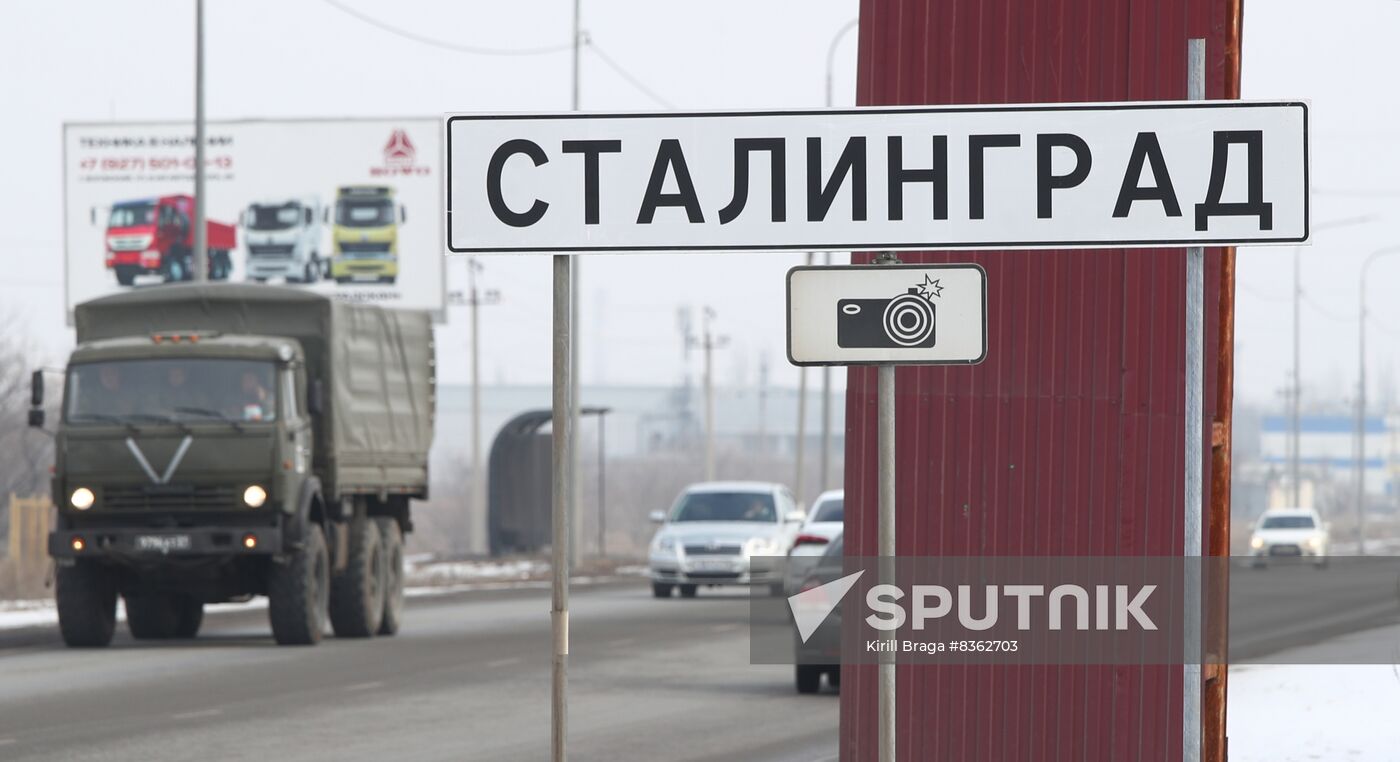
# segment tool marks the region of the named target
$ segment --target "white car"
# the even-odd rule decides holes
[[[649,547],[649,568],[655,597],[667,598],[678,588],[682,597],[695,597],[699,585],[767,586],[774,595],[783,593],[781,563],[753,564],[751,560],[760,556],[770,560],[785,557],[805,517],[786,486],[774,483],[752,482],[714,482],[691,485],[682,492],[669,512],[654,511],[650,518],[661,525]]]
[[[832,542],[841,537],[844,526],[844,490],[830,490],[820,494],[815,501],[796,537],[788,556],[786,574],[786,587],[789,594],[794,593]]]
[[[1251,553],[1254,567],[1265,567],[1269,559],[1290,558],[1309,558],[1319,569],[1327,564],[1329,538],[1328,526],[1314,510],[1299,508],[1282,508],[1267,511],[1257,522],[1250,540]]]

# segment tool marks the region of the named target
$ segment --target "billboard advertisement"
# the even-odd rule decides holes
[[[282,283],[343,299],[443,313],[444,284],[441,121],[435,118],[210,121],[206,125],[206,226],[209,280]],[[194,143],[191,122],[64,124],[66,305],[70,320],[74,304],[115,292],[192,278]]]

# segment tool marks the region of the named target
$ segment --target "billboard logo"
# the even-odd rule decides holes
[[[406,131],[401,128],[395,128],[383,148],[383,165],[370,168],[370,175],[376,177],[410,175],[422,176],[430,173],[430,167],[416,164],[416,150]]]

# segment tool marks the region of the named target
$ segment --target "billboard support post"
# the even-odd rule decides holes
[[[1185,395],[1184,554],[1188,559],[1201,557],[1203,547],[1203,381],[1204,359],[1204,247],[1196,246],[1187,248],[1185,294]],[[1200,576],[1188,562],[1185,585],[1184,643],[1187,649],[1183,671],[1183,762],[1199,762],[1202,750],[1201,599]],[[1188,100],[1204,100],[1205,39],[1193,38],[1188,41]]]
[[[205,175],[204,60],[204,0],[196,0],[195,110],[194,183],[194,237],[191,267],[193,281],[205,281],[208,275]]]

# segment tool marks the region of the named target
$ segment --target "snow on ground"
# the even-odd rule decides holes
[[[1298,662],[1230,667],[1227,733],[1232,762],[1369,762],[1400,761],[1400,667],[1394,664],[1366,665],[1304,663],[1323,660],[1347,652],[1347,642],[1360,639],[1400,643],[1400,627],[1392,626],[1347,635],[1270,657],[1274,662]]]
[[[527,559],[496,561],[485,560],[473,561],[433,562],[425,556],[406,558],[406,596],[420,597],[492,589],[549,588],[549,565],[542,561]],[[40,626],[57,626],[57,615],[52,598],[31,600],[0,601],[0,630]],[[604,576],[573,576],[571,585],[586,586],[620,576],[639,576],[645,574],[645,567],[623,566]],[[261,609],[266,607],[266,598],[256,597],[245,603],[211,604],[206,610],[212,612],[224,610]],[[118,616],[123,621],[126,615],[119,605]]]

